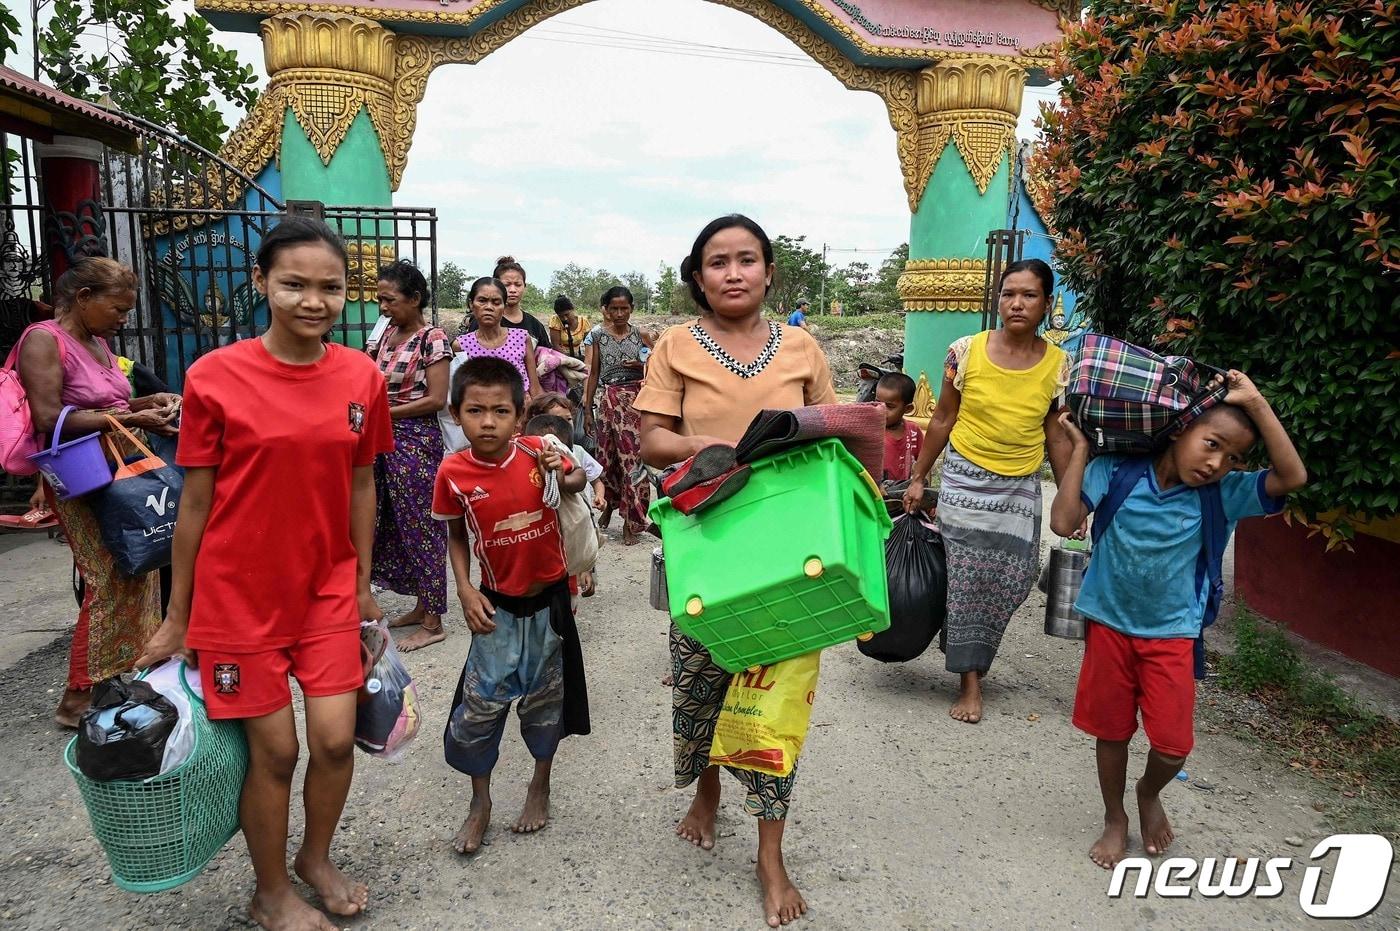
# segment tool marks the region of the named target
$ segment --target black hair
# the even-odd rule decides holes
[[[753,234],[760,242],[765,265],[770,266],[774,265],[774,253],[771,241],[765,231],[754,221],[746,216],[736,213],[717,218],[706,225],[697,237],[688,256],[681,262],[680,275],[687,285],[692,298],[702,311],[708,313],[713,312],[695,276],[702,264],[704,247],[718,233],[731,228],[742,228]]]
[[[602,294],[599,305],[603,308],[607,308],[611,301],[619,297],[626,298],[629,304],[635,307],[635,300],[632,292],[625,286],[621,285],[617,285],[610,288]]]
[[[567,446],[572,446],[573,428],[571,422],[557,415],[541,414],[529,419],[524,432],[526,435],[539,436],[546,434],[553,435]]]
[[[401,259],[379,268],[378,279],[390,283],[400,291],[408,301],[418,297],[420,310],[426,309],[430,303],[430,293],[427,281],[421,270],[409,259]]]
[[[1261,434],[1257,425],[1245,410],[1233,404],[1221,403],[1210,408],[1196,418],[1196,423],[1202,423],[1221,416],[1229,417],[1249,432],[1255,442],[1260,440]]]
[[[482,287],[489,286],[495,287],[499,292],[503,302],[507,294],[505,288],[501,281],[496,276],[485,276],[475,280],[472,284],[469,290],[467,301],[469,308],[478,292]]]
[[[525,385],[520,373],[512,363],[495,357],[481,356],[469,359],[461,365],[453,375],[450,391],[450,402],[453,410],[459,409],[467,389],[473,386],[506,387],[510,390],[512,402],[517,413],[522,412],[525,406]]]
[[[880,377],[877,382],[877,388],[893,389],[898,391],[906,405],[913,403],[916,390],[916,384],[910,376],[901,372],[890,372]]]
[[[575,309],[575,305],[566,295],[560,294],[554,299],[554,312],[562,316],[564,312]]]
[[[1042,260],[1033,258],[1013,262],[1004,269],[999,285],[1003,284],[1008,276],[1016,273],[1029,271],[1035,274],[1039,279],[1042,286],[1044,296],[1048,302],[1054,294],[1054,273],[1050,266]]]
[[[497,263],[491,276],[499,280],[503,274],[508,271],[515,271],[519,273],[523,280],[528,280],[523,266],[518,263],[513,256],[507,255],[497,258]]]
[[[323,221],[303,216],[286,216],[262,238],[255,257],[256,265],[266,277],[270,272],[281,252],[299,245],[322,242],[335,252],[348,269],[348,257],[345,246],[340,236]]]

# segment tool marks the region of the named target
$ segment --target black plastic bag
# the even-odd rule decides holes
[[[90,779],[102,781],[143,779],[160,774],[167,740],[178,722],[178,712],[173,703],[144,681],[112,678],[94,685],[92,707],[81,716],[77,735],[76,760],[79,770]]]
[[[857,645],[861,653],[882,662],[906,662],[923,654],[942,627],[946,618],[946,559],[941,537],[915,516],[905,515],[896,520],[886,544],[887,575],[891,624],[888,629]]]

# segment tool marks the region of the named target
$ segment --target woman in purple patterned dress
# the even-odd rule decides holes
[[[446,404],[451,345],[445,332],[425,320],[423,310],[429,299],[428,284],[418,267],[403,259],[380,269],[377,303],[391,325],[366,348],[386,378],[395,451],[376,457],[375,476],[378,506],[371,581],[386,589],[418,598],[414,609],[391,622],[392,627],[419,626],[418,630],[398,643],[400,651],[409,652],[446,639],[443,617],[446,610],[446,538],[443,524],[430,518],[434,479],[445,450],[436,414]]]
[[[468,306],[476,328],[458,337],[457,345],[465,359],[486,356],[502,359],[514,365],[520,373],[531,399],[541,394],[535,351],[536,342],[524,328],[506,327],[503,323],[506,288],[497,278],[483,277],[474,281],[469,291]]]

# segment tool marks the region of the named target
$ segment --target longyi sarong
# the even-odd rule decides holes
[[[1039,473],[1018,477],[1003,476],[977,466],[948,445],[945,455],[936,516],[947,559],[947,618],[939,639],[948,672],[986,672],[992,664],[1011,617],[1026,599],[1037,576],[1042,505]]]

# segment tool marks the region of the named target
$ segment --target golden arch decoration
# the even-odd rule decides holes
[[[549,18],[594,0],[529,0],[474,35],[455,37],[395,33],[371,19],[345,12],[348,8],[374,15],[375,8],[268,0],[199,0],[196,8],[205,13],[254,13],[265,17],[261,27],[270,82],[254,109],[229,137],[220,155],[251,175],[279,155],[283,117],[289,107],[324,162],[328,163],[362,107],[367,112],[379,138],[392,189],[400,185],[416,127],[417,112],[432,72],[439,66],[456,63],[475,64]],[[721,5],[748,14],[784,35],[849,89],[878,93],[886,104],[911,210],[915,210],[937,162],[949,141],[956,143],[982,191],[1008,145],[1014,144],[1015,115],[1027,67],[1046,65],[1049,50],[1037,48],[1016,58],[904,49],[901,54],[940,61],[924,71],[859,66],[799,18],[768,0],[712,0]],[[928,73],[966,60],[968,76],[978,76],[948,101],[928,88]],[[834,28],[849,34],[849,29],[818,4],[806,4]],[[508,1],[496,0],[472,9],[475,17]],[[848,34],[857,48],[868,45],[856,35]],[[944,119],[938,116],[949,102],[955,105]],[[962,79],[964,69],[955,65],[950,70]],[[885,54],[890,50],[869,46],[870,51]]]

